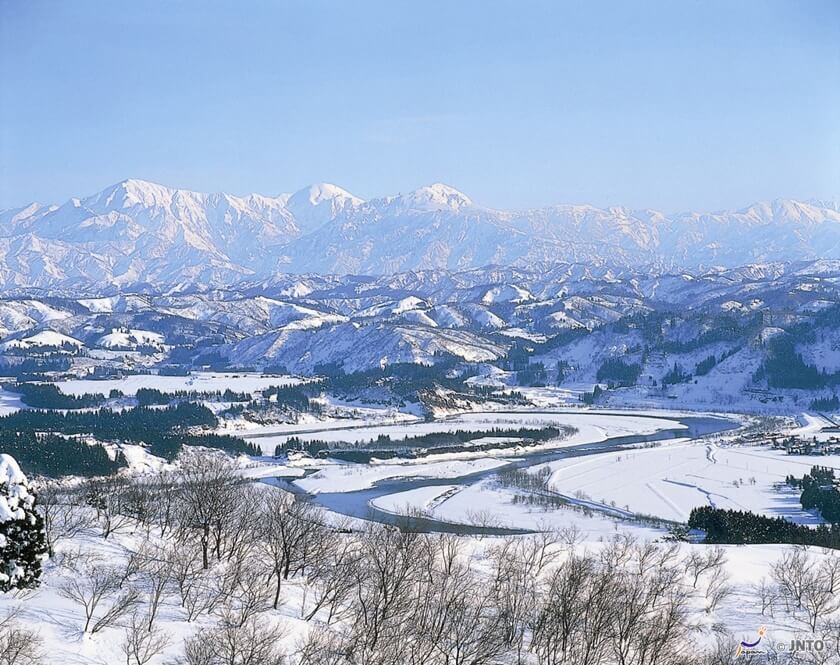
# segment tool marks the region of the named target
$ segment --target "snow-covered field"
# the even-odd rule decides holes
[[[786,475],[802,476],[816,465],[827,466],[840,470],[840,456],[797,456],[763,447],[718,446],[712,443],[702,444],[688,442],[654,448],[608,453],[587,458],[557,460],[549,464],[552,474],[549,482],[551,489],[566,496],[586,498],[641,514],[685,522],[693,507],[706,506],[749,511],[809,524],[819,523],[819,518],[801,509],[798,492],[783,485]]]
[[[56,386],[66,394],[80,395],[86,393],[101,393],[106,395],[113,389],[121,390],[125,395],[134,395],[139,388],[154,388],[164,392],[187,391],[224,391],[228,389],[237,392],[253,392],[273,386],[284,386],[300,384],[302,379],[290,376],[266,375],[258,373],[228,373],[198,372],[187,376],[166,376],[151,374],[128,375],[123,378],[98,380],[90,379],[75,379],[56,382]]]
[[[447,522],[474,526],[512,528],[522,528],[532,530],[577,528],[584,540],[592,542],[611,538],[617,533],[631,533],[642,540],[653,540],[663,537],[667,532],[663,529],[645,526],[614,518],[599,512],[577,510],[570,508],[545,508],[513,502],[517,491],[499,487],[494,479],[485,479],[468,486],[452,485],[424,487],[375,498],[371,503],[376,508],[399,515],[422,513],[427,516]]]
[[[22,403],[18,394],[12,393],[0,388],[0,415],[7,415],[15,412],[26,406]]]
[[[456,477],[471,473],[499,467],[507,462],[502,460],[487,458],[473,460],[451,460],[426,463],[382,464],[328,464],[321,467],[317,472],[294,482],[302,489],[311,493],[340,492],[349,492],[368,488],[380,480],[411,477],[438,478]]]
[[[277,445],[286,442],[292,435],[306,441],[319,440],[334,442],[364,443],[375,439],[381,435],[386,435],[395,440],[432,433],[458,430],[477,431],[495,429],[516,429],[524,427],[539,427],[568,425],[578,429],[576,433],[562,441],[562,445],[600,442],[610,437],[637,434],[651,434],[666,429],[684,427],[678,421],[665,417],[624,414],[612,414],[578,410],[562,412],[545,412],[533,411],[486,413],[466,413],[442,421],[376,425],[368,427],[335,427],[331,422],[324,427],[309,428],[305,426],[268,428],[261,433],[276,432],[276,436],[262,437],[253,439],[266,454],[271,454]]]
[[[629,529],[641,536],[663,536],[664,529],[636,526],[631,520],[647,516],[684,523],[694,507],[707,506],[748,511],[810,525],[821,524],[820,516],[801,508],[798,491],[784,485],[786,475],[801,477],[816,465],[840,469],[840,456],[793,456],[761,446],[739,447],[676,440],[667,445],[557,460],[539,466],[550,469],[549,489],[573,507],[543,508],[515,500],[520,493],[500,486],[492,477],[471,485],[424,487],[375,498],[373,503],[377,508],[400,514],[415,510],[448,522],[538,529],[546,525],[558,528],[574,524],[592,540],[618,529]]]

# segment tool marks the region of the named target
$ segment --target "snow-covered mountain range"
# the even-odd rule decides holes
[[[483,207],[450,186],[435,184],[404,194],[365,201],[334,185],[318,184],[287,196],[206,194],[170,188],[140,180],[126,180],[93,195],[50,206],[37,204],[0,212],[0,286],[7,289],[70,287],[96,291],[148,285],[158,289],[192,285],[225,286],[243,280],[269,279],[279,273],[383,275],[416,270],[465,270],[491,265],[529,266],[544,261],[646,269],[660,272],[738,266],[752,263],[840,258],[840,205],[786,200],[756,204],[735,212],[666,214],[652,210],[602,209],[584,205],[561,205],[521,211],[505,211]]]
[[[798,263],[775,263],[691,274],[687,272],[655,275],[640,271],[573,264],[538,264],[531,267],[480,268],[467,271],[415,271],[376,277],[283,274],[222,289],[154,293],[147,290],[83,298],[67,289],[0,299],[0,360],[28,356],[37,358],[56,350],[72,359],[78,370],[164,365],[236,368],[278,366],[306,374],[317,372],[320,365],[338,365],[349,372],[401,362],[432,363],[443,357],[498,365],[515,345],[528,344],[550,370],[560,361],[569,363],[567,381],[592,382],[605,358],[626,357],[645,365],[644,375],[658,381],[678,363],[690,369],[714,354],[721,366],[699,377],[698,392],[708,381],[729,382],[737,392],[751,383],[765,355],[767,340],[786,331],[792,334],[804,359],[824,372],[840,372],[840,328],[836,325],[840,303],[840,260]]]

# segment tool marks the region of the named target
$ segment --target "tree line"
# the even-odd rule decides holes
[[[490,437],[512,439],[511,445],[531,445],[570,434],[573,428],[567,427],[546,426],[541,428],[524,427],[513,429],[497,427],[485,430],[456,430],[448,432],[435,432],[392,440],[391,435],[383,434],[366,442],[342,442],[319,440],[306,440],[293,436],[275,447],[275,456],[281,456],[293,451],[300,451],[316,457],[333,457],[353,462],[367,462],[373,457],[388,459],[395,457],[419,457],[450,452],[477,451],[506,447],[504,443],[496,441],[483,444],[469,444],[476,440]]]
[[[823,525],[813,528],[793,523],[781,518],[772,518],[750,512],[715,508],[708,506],[693,508],[690,514],[688,524],[690,528],[705,531],[705,542],[715,544],[758,544],[779,543],[809,545],[835,549],[840,549],[840,524]]]
[[[102,393],[86,393],[79,396],[63,393],[55,384],[46,383],[19,382],[14,384],[7,384],[2,387],[6,390],[20,394],[23,403],[33,408],[42,409],[77,409],[99,407],[107,400]]]
[[[207,407],[189,402],[183,402],[176,405],[162,408],[140,407],[118,411],[107,409],[67,412],[35,410],[23,410],[0,417],[0,439],[15,455],[27,471],[52,475],[100,475],[125,465],[125,459],[118,454],[113,463],[105,461],[107,453],[103,447],[95,444],[90,445],[79,437],[91,436],[100,441],[147,445],[150,453],[171,460],[175,457],[184,445],[201,446],[220,449],[234,453],[261,454],[258,447],[237,437],[204,432],[199,430],[217,426],[218,420]]]
[[[135,395],[139,406],[168,405],[176,401],[205,401],[248,402],[251,398],[249,393],[233,391],[229,388],[224,391],[190,391],[186,390],[162,391],[156,388],[137,388]]]
[[[755,374],[754,379],[759,381],[765,380],[770,387],[815,390],[840,385],[840,371],[830,372],[818,369],[815,365],[805,362],[801,354],[796,351],[794,337],[787,335],[780,335],[771,342],[767,356]]]

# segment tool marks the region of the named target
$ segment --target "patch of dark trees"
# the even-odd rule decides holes
[[[635,385],[641,373],[642,367],[639,363],[626,362],[619,358],[608,358],[602,363],[597,372],[596,376],[597,382],[606,382],[610,388],[619,387],[627,387]]]
[[[705,543],[716,544],[790,544],[811,545],[836,549],[840,549],[840,524],[822,525],[815,528],[792,523],[780,517],[772,518],[746,511],[727,510],[704,506],[692,510],[688,523],[690,528],[705,531]]]
[[[840,371],[832,372],[821,370],[814,365],[805,362],[801,354],[796,352],[794,338],[790,335],[782,335],[772,340],[769,346],[767,356],[762,364],[754,375],[754,380],[759,381],[766,380],[768,386],[774,388],[817,390],[840,385]]]
[[[102,405],[106,399],[102,393],[86,393],[79,396],[64,393],[53,383],[40,383],[22,382],[14,384],[7,384],[2,387],[11,392],[15,392],[21,395],[21,401],[28,406],[39,409],[71,409],[94,408]]]
[[[824,411],[832,412],[840,410],[840,399],[836,394],[831,397],[816,398],[811,403],[811,410]]]
[[[124,457],[119,450],[113,459],[103,445],[91,445],[78,437],[66,437],[51,433],[47,434],[31,430],[17,431],[2,429],[0,433],[0,451],[10,454],[16,459],[27,474],[57,477],[68,475],[91,477],[111,474],[128,465]]]
[[[533,445],[571,433],[572,428],[551,426],[542,428],[526,428],[512,429],[496,428],[480,431],[457,430],[452,432],[438,432],[400,439],[393,439],[387,435],[382,435],[366,443],[335,442],[319,440],[305,441],[293,436],[275,448],[275,456],[281,456],[293,451],[302,451],[314,457],[333,458],[355,463],[368,463],[372,458],[381,459],[407,458],[414,459],[430,455],[469,451],[481,451],[502,449],[513,447]],[[488,437],[510,439],[504,442],[499,441],[478,443],[471,442]]]
[[[165,392],[155,388],[144,388],[138,389],[135,395],[139,406],[162,405],[167,405],[177,401],[212,401],[239,402],[248,402],[250,398],[250,393],[238,392],[227,389],[223,391],[192,391],[182,390]]]
[[[825,521],[834,524],[840,523],[840,489],[838,489],[834,470],[826,467],[814,466],[809,473],[798,479],[791,475],[787,476],[786,481],[788,485],[801,490],[800,502],[804,510],[816,509]]]
[[[172,460],[184,445],[221,449],[233,453],[259,454],[259,448],[236,437],[206,433],[195,433],[194,428],[214,427],[219,423],[213,413],[204,406],[191,403],[181,403],[174,406],[162,408],[139,407],[122,411],[104,409],[82,412],[68,412],[33,410],[24,410],[0,417],[0,449],[9,453],[13,445],[18,452],[13,454],[26,471],[54,476],[69,475],[98,475],[111,472],[113,468],[105,462],[106,451],[102,445],[85,443],[80,437],[85,436],[108,442],[146,445],[152,454]],[[125,458],[117,455],[116,468],[126,465]]]

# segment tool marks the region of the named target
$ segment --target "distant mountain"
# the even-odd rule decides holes
[[[464,270],[493,265],[530,266],[537,262],[559,262],[665,271],[722,268],[758,263],[840,258],[840,212],[836,203],[808,203],[790,200],[759,203],[738,211],[668,215],[657,211],[565,205],[521,211],[485,209],[451,186],[435,184],[404,194],[365,201],[335,185],[320,184],[279,196],[207,194],[169,188],[141,180],[126,180],[89,197],[72,199],[60,206],[33,205],[0,213],[0,287],[118,288],[146,285],[159,289],[188,285],[223,286],[243,280],[264,279],[278,273],[385,275],[414,270]]]

